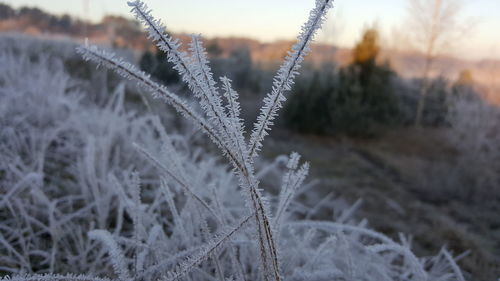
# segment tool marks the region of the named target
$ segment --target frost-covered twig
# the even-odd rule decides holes
[[[309,163],[304,163],[298,170],[299,159],[300,161],[300,155],[295,152],[290,155],[290,157],[286,167],[290,170],[284,175],[280,194],[279,201],[277,209],[274,223],[277,231],[279,233],[281,224],[283,217],[284,213],[288,207],[292,199],[295,194],[298,187],[302,185],[303,182],[307,176],[309,169]]]
[[[238,132],[231,132],[227,125],[227,117],[223,109],[210,72],[205,55],[205,52],[197,36],[194,37],[190,47],[193,56],[190,63],[186,54],[178,51],[179,43],[164,33],[165,27],[160,21],[153,18],[149,9],[142,1],[137,0],[129,3],[137,18],[146,25],[150,38],[157,42],[159,48],[167,53],[170,61],[172,62],[190,88],[200,100],[200,104],[219,133],[220,146],[229,147],[227,154],[233,156],[240,154],[239,160],[233,160],[236,169],[238,169],[240,177],[245,189],[249,189],[250,194],[251,206],[256,213],[256,222],[258,229],[263,267],[267,267],[268,254],[273,268],[273,273],[266,273],[274,276],[275,280],[280,280],[279,263],[277,255],[276,242],[273,236],[268,209],[265,203],[263,202],[261,193],[257,188],[257,183],[253,178],[253,167],[243,154],[246,150],[240,146],[238,150],[232,149],[236,147],[235,142],[234,135],[243,133],[242,131]]]
[[[237,151],[242,162],[248,161],[248,155],[247,146],[245,142],[244,135],[244,127],[242,119],[240,117],[241,112],[238,93],[232,88],[231,84],[231,80],[226,77],[222,77],[221,82],[223,83],[224,95],[226,99],[227,103],[228,119],[229,126],[231,129],[233,141],[234,146]]]
[[[237,171],[249,202],[249,206],[256,214],[256,221],[258,232],[263,267],[267,269],[267,264],[272,264],[273,271],[266,274],[275,276],[275,280],[280,280],[279,273],[279,264],[277,252],[277,244],[274,238],[267,204],[257,187],[259,182],[255,179],[252,163],[243,157],[247,161],[241,162],[232,149],[222,139],[219,133],[213,130],[211,126],[182,100],[177,96],[151,80],[144,72],[138,70],[131,64],[115,58],[113,55],[98,49],[95,46],[78,48],[79,53],[81,53],[85,59],[92,60],[109,68],[115,71],[126,78],[134,80],[141,86],[150,91],[154,97],[161,98],[173,106],[178,111],[200,128],[220,147],[224,155],[226,155]]]
[[[104,244],[105,244],[108,249],[114,269],[121,281],[133,281],[127,265],[123,252],[116,243],[111,235],[108,231],[104,230],[93,230],[88,234],[91,239],[99,240]]]
[[[145,156],[149,160],[159,169],[169,177],[179,184],[186,192],[190,196],[202,205],[208,211],[216,218],[220,221],[221,220],[213,209],[201,198],[192,190],[187,182],[182,178],[177,175],[166,167],[150,153],[147,150],[136,144],[135,146],[139,152]]]
[[[285,92],[291,90],[296,75],[298,75],[298,71],[305,56],[310,50],[309,46],[316,32],[321,26],[326,17],[326,13],[332,5],[333,0],[316,0],[316,7],[311,11],[309,19],[302,28],[302,31],[298,37],[298,42],[293,46],[291,51],[278,71],[273,82],[272,91],[264,98],[261,110],[253,129],[249,145],[249,153],[251,157],[256,157],[262,146],[262,142],[273,124],[273,120],[277,117],[278,111],[282,106],[282,102],[286,101]]]
[[[85,59],[93,61],[115,71],[125,78],[133,80],[140,86],[151,92],[153,97],[162,99],[167,103],[172,105],[177,111],[190,120],[211,138],[214,143],[222,150],[223,154],[227,156],[233,165],[242,169],[242,165],[238,159],[220,137],[218,133],[200,116],[183,100],[176,95],[167,90],[167,88],[152,81],[149,76],[143,72],[138,70],[134,65],[117,58],[114,55],[98,49],[96,46],[86,46],[77,48],[77,50]]]
[[[455,276],[457,279],[457,281],[465,281],[465,279],[460,269],[456,263],[456,261],[451,255],[444,247],[441,252],[442,254],[448,262],[453,271]]]
[[[128,2],[137,19],[145,25],[150,39],[156,42],[159,49],[167,53],[168,59],[179,73],[182,78],[193,92],[195,96],[199,98],[201,107],[204,109],[211,122],[221,134],[221,139],[226,142],[230,143],[231,139],[229,131],[225,123],[226,117],[221,104],[219,95],[216,90],[208,64],[200,41],[197,36],[193,36],[193,41],[190,49],[193,53],[192,59],[184,52],[179,51],[180,43],[165,32],[165,27],[162,22],[151,15],[151,11],[143,1],[136,0]]]
[[[265,199],[258,188],[258,182],[255,178],[253,165],[251,159],[261,145],[260,143],[269,128],[269,123],[275,116],[282,97],[282,92],[290,88],[295,75],[312,39],[314,33],[319,27],[327,10],[331,5],[331,0],[317,1],[316,6],[304,28],[294,49],[278,73],[269,102],[262,108],[261,130],[257,124],[249,148],[245,143],[243,136],[243,127],[239,118],[239,110],[236,93],[232,90],[228,79],[222,79],[228,102],[229,117],[225,112],[215,85],[206,57],[205,51],[198,36],[193,36],[190,46],[191,58],[185,53],[178,51],[180,43],[164,33],[165,27],[160,21],[153,18],[149,9],[141,0],[128,2],[137,18],[147,26],[149,37],[156,41],[160,49],[167,53],[168,57],[193,92],[200,100],[200,105],[207,115],[214,129],[186,105],[180,101],[178,97],[170,93],[163,87],[148,81],[149,77],[139,72],[139,74],[129,65],[116,60],[111,56],[87,48],[86,57],[94,59],[98,61],[104,59],[104,64],[109,66],[128,78],[134,78],[154,92],[153,95],[159,95],[153,91],[167,92],[161,96],[168,96],[168,102],[174,105],[176,109],[192,120],[206,132],[226,154],[237,171],[242,186],[246,195],[249,208],[255,212],[255,220],[259,241],[264,278],[268,279],[281,280],[280,274],[277,244],[271,224],[270,213]],[[96,58],[101,53],[101,57]]]
[[[187,274],[197,265],[202,262],[210,256],[212,252],[216,251],[219,247],[229,240],[232,236],[254,217],[254,213],[242,219],[234,228],[227,230],[220,233],[210,242],[205,245],[199,252],[194,254],[177,267],[179,268],[174,272],[170,273],[166,280],[170,281],[173,280],[177,280]]]

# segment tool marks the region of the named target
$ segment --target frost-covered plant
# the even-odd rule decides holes
[[[272,226],[270,208],[260,189],[254,171],[253,159],[257,156],[263,141],[285,99],[284,92],[290,90],[300,65],[309,49],[309,45],[315,33],[323,21],[326,13],[332,4],[332,0],[316,1],[316,6],[313,10],[298,39],[275,78],[272,90],[265,99],[261,112],[256,122],[249,142],[245,141],[237,93],[233,90],[229,79],[222,78],[224,96],[228,105],[224,108],[221,95],[212,76],[205,50],[199,37],[193,36],[189,48],[191,56],[179,50],[180,43],[164,32],[165,28],[162,23],[151,16],[151,12],[142,1],[127,2],[138,20],[145,24],[150,37],[157,43],[159,48],[167,53],[169,60],[198,99],[206,117],[198,115],[189,104],[165,88],[153,82],[148,75],[139,71],[132,65],[94,47],[78,49],[86,59],[93,60],[116,71],[125,77],[137,81],[139,85],[147,89],[156,97],[163,99],[196,125],[209,136],[231,163],[239,179],[239,184],[251,216],[255,217],[255,222],[263,276],[265,280],[281,280],[281,274],[275,230]],[[203,254],[181,267],[179,271],[172,274],[175,279],[191,270],[192,266],[199,263],[208,254]],[[236,231],[242,224],[237,225],[207,248],[211,251]],[[306,169],[301,174],[308,173]],[[243,221],[249,221],[246,217]]]
[[[70,77],[65,71],[60,60],[42,55],[36,58],[8,51],[0,53],[0,217],[1,224],[0,237],[1,244],[0,271],[5,273],[62,272],[86,272],[105,273],[104,268],[99,268],[102,258],[96,258],[94,247],[86,238],[86,233],[94,227],[109,228],[109,221],[123,215],[116,201],[116,192],[110,189],[110,175],[115,174],[120,178],[128,173],[132,166],[145,167],[140,170],[144,176],[148,166],[141,163],[132,153],[136,150],[129,141],[144,142],[154,148],[154,132],[151,124],[152,116],[138,117],[133,112],[125,111],[123,106],[124,86],[119,85],[105,107],[101,108],[89,103],[78,89],[79,82]],[[30,42],[19,41],[20,46]]]
[[[465,280],[454,259],[444,248],[436,257],[418,258],[411,252],[411,240],[403,236],[397,242],[366,227],[366,221],[357,222],[352,216],[359,204],[334,212],[334,221],[314,220],[319,205],[309,209],[306,202],[295,201],[294,196],[299,193],[309,169],[308,163],[301,164],[297,152],[258,169],[256,161],[264,139],[271,127],[313,38],[331,4],[332,0],[318,0],[295,45],[276,76],[272,90],[266,98],[260,114],[249,137],[245,136],[237,94],[231,86],[231,80],[223,76],[218,84],[212,76],[201,38],[193,36],[187,53],[180,50],[180,43],[165,33],[164,27],[141,1],[128,2],[133,12],[147,27],[149,34],[168,57],[198,100],[202,113],[188,102],[152,80],[133,65],[93,46],[80,47],[79,51],[85,58],[111,69],[135,82],[154,96],[170,104],[211,139],[230,163],[230,169],[216,158],[192,145],[191,137],[166,133],[159,118],[151,115],[140,116],[125,109],[123,99],[124,87],[120,86],[105,108],[86,105],[63,71],[48,71],[46,62],[40,62],[19,77],[15,72],[22,61],[9,54],[1,56],[0,110],[2,125],[0,180],[1,186],[0,271],[15,274],[14,280],[284,280]],[[261,189],[259,182],[273,171],[283,173],[278,195]],[[339,209],[337,201],[325,203],[326,208]],[[25,85],[27,75],[34,84]],[[47,85],[45,92],[40,86]]]
[[[448,177],[450,188],[455,193],[465,199],[482,201],[486,198],[494,201],[500,199],[498,195],[500,190],[500,165],[496,164],[500,162],[500,148],[498,144],[500,143],[500,110],[497,106],[490,104],[482,98],[473,93],[469,95],[460,94],[450,98],[450,110],[448,118],[450,123],[450,128],[446,131],[448,139],[458,151],[457,161],[453,165]]]

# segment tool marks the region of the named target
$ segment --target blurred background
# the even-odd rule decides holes
[[[443,244],[457,254],[469,251],[460,263],[463,269],[479,280],[493,280],[500,275],[500,65],[500,0],[459,1],[455,0],[338,0],[316,40],[274,131],[266,142],[265,158],[271,159],[294,150],[311,162],[313,177],[319,179],[316,190],[319,197],[327,200],[341,197],[353,202],[361,198],[360,217],[366,217],[372,227],[395,238],[400,232],[413,235],[415,251],[423,256],[438,251]],[[61,58],[67,71],[76,79],[89,82],[85,86],[93,101],[103,103],[105,92],[118,84],[117,76],[82,62],[74,52],[74,45],[87,41],[114,49],[158,80],[179,92],[187,92],[164,55],[148,40],[139,23],[131,17],[125,0],[74,0],[0,0],[0,49],[27,53],[34,58],[42,52]],[[156,16],[164,21],[172,34],[186,44],[191,33],[202,34],[215,76],[228,75],[241,95],[243,112],[248,130],[256,116],[262,99],[271,87],[273,76],[292,44],[313,3],[305,0],[241,1],[217,0],[149,0],[148,4]],[[141,95],[132,93],[127,98],[131,104],[140,103]],[[172,126],[182,127],[178,120],[172,120]]]

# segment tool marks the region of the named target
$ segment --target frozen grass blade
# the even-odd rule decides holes
[[[272,90],[264,99],[264,104],[256,121],[251,135],[249,147],[249,153],[251,157],[256,157],[262,146],[262,142],[273,124],[273,120],[277,117],[278,111],[286,100],[284,93],[292,88],[294,82],[294,78],[298,75],[298,71],[305,56],[310,50],[309,46],[313,39],[315,34],[322,24],[328,11],[332,6],[333,0],[317,0],[315,8],[311,11],[309,19],[302,28],[302,31],[298,37],[298,42],[292,48],[274,79]]]

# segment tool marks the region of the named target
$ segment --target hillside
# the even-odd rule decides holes
[[[95,43],[111,45],[115,47],[133,49],[140,52],[152,48],[151,43],[147,40],[138,23],[134,20],[118,16],[106,16],[98,23],[87,23],[82,20],[73,18],[67,15],[55,16],[36,8],[23,7],[16,10],[5,4],[0,4],[0,32],[17,32],[40,36],[62,36],[82,40],[86,38]],[[236,49],[243,48],[248,49],[253,61],[264,67],[275,67],[276,63],[282,60],[294,41],[261,42],[255,39],[236,37],[228,38],[209,38],[205,44],[218,50],[220,56],[227,56]],[[473,61],[447,56],[440,56],[436,61],[432,76],[443,76],[455,81],[462,70],[470,70],[473,74],[475,81],[487,88],[500,87],[500,81],[496,78],[500,72],[500,60],[493,59],[489,60]],[[395,70],[402,76],[406,78],[414,78],[420,76],[424,63],[424,57],[420,53],[401,50],[382,50],[381,61],[388,61]],[[317,43],[312,45],[312,51],[306,60],[312,63],[317,64],[332,62],[342,65],[349,63],[351,50],[347,48],[341,48],[325,44]],[[184,42],[189,40],[189,34],[174,34]],[[493,96],[491,100],[500,101],[500,98]]]

